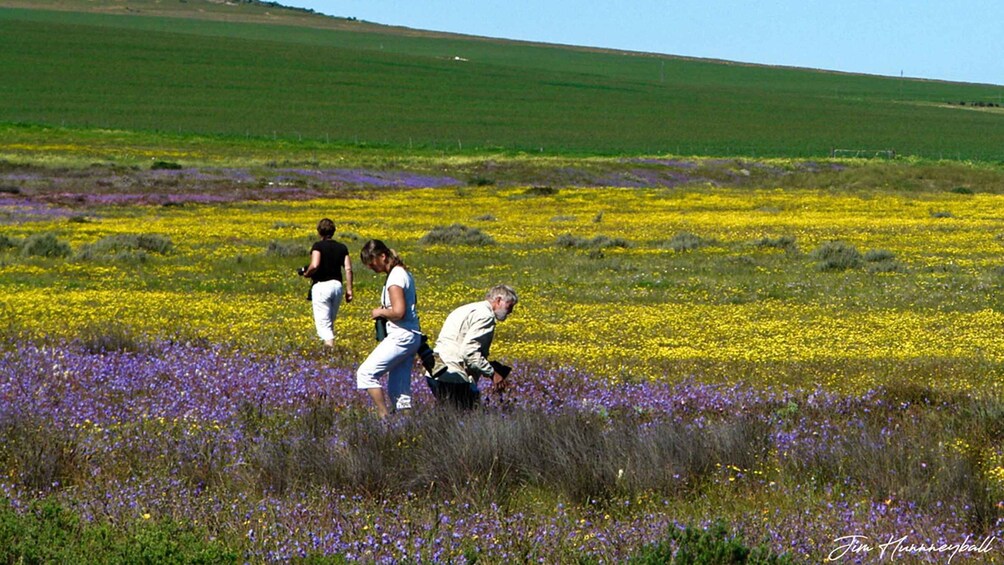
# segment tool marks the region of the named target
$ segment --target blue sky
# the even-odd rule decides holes
[[[683,1],[629,0],[622,2],[587,2],[567,0],[279,0],[283,4],[312,9],[325,14],[413,28],[563,44],[602,47],[736,61],[865,73],[1004,85],[1004,0],[941,0],[937,1],[875,0],[725,0]]]

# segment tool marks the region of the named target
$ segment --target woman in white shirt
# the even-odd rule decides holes
[[[357,370],[357,389],[366,389],[374,403],[379,417],[384,418],[389,414],[388,395],[395,411],[411,409],[411,371],[415,355],[421,341],[421,331],[416,309],[417,297],[413,278],[397,253],[379,240],[370,240],[363,247],[360,253],[361,262],[377,273],[385,273],[387,277],[382,293],[381,306],[372,310],[371,317],[375,320],[386,319],[386,335]],[[384,374],[388,375],[386,396],[378,379]]]

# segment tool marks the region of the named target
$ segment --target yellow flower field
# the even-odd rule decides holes
[[[27,222],[4,228],[10,238],[52,231],[75,250],[109,235],[151,233],[171,238],[174,251],[139,262],[33,258],[7,254],[0,265],[0,299],[10,326],[32,334],[68,339],[112,325],[149,337],[197,337],[241,347],[298,351],[315,347],[305,283],[292,270],[304,263],[317,219],[331,217],[354,254],[367,238],[381,238],[400,251],[416,276],[423,328],[433,335],[451,307],[477,299],[494,282],[509,282],[521,293],[516,314],[500,326],[495,352],[510,361],[542,361],[579,366],[618,378],[742,380],[857,389],[881,384],[892,376],[926,385],[997,389],[1004,353],[998,345],[1003,320],[999,304],[1004,198],[992,195],[708,189],[563,189],[551,196],[530,196],[525,189],[481,188],[371,191],[333,199],[167,207],[107,207],[86,211],[88,221]],[[381,280],[356,262],[356,301],[343,308],[337,326],[339,342],[351,357],[361,357],[373,343],[368,313],[377,300]],[[841,240],[861,251],[882,250],[894,255],[897,267],[886,272],[858,268],[834,273],[817,269],[810,251],[830,240]],[[496,240],[492,246],[424,245],[419,240],[433,228],[457,223],[478,229]],[[557,239],[566,234],[585,240],[601,235],[626,241],[627,246],[590,249],[558,246]],[[274,257],[265,253],[270,240],[303,245],[302,257]],[[684,231],[709,243],[692,251],[675,251],[668,242]],[[800,252],[789,253],[756,245],[757,239],[793,237]]]

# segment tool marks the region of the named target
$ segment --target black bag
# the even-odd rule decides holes
[[[374,320],[375,324],[375,337],[378,342],[383,340],[387,335],[387,319],[383,317],[379,317]]]

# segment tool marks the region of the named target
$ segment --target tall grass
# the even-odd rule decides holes
[[[629,387],[609,385],[587,374],[528,370],[516,401],[502,403],[493,394],[480,411],[462,412],[422,402],[413,412],[382,423],[371,416],[352,386],[331,385],[331,396],[269,385],[261,398],[232,399],[229,410],[217,407],[221,382],[231,377],[247,381],[235,390],[291,372],[311,375],[323,364],[306,367],[299,360],[221,354],[215,350],[164,344],[140,353],[78,350],[74,347],[18,348],[3,361],[30,381],[46,382],[36,360],[54,354],[72,368],[63,397],[54,386],[39,395],[18,393],[16,402],[0,411],[0,465],[19,513],[0,512],[0,537],[34,530],[32,501],[53,500],[91,516],[85,528],[57,507],[47,513],[66,516],[73,539],[61,552],[90,535],[86,527],[110,528],[105,535],[114,552],[147,519],[160,550],[238,552],[252,559],[300,555],[357,547],[376,518],[391,513],[408,524],[407,543],[461,530],[439,509],[454,508],[471,516],[520,520],[530,513],[554,524],[569,515],[599,522],[589,535],[612,535],[605,528],[640,528],[628,547],[592,549],[558,539],[534,540],[534,529],[511,526],[503,547],[545,561],[590,557],[651,559],[720,552],[763,558],[795,548],[800,559],[810,561],[827,553],[827,540],[868,525],[884,535],[908,524],[926,536],[932,523],[952,522],[946,531],[990,536],[999,530],[1004,483],[998,479],[1004,408],[997,397],[974,398],[913,385],[893,386],[850,397],[803,390],[778,395],[741,387],[726,389],[701,385]],[[88,376],[101,381],[116,373],[112,367],[159,365],[156,381],[187,379],[186,394],[198,399],[208,392],[214,401],[135,420],[93,412],[94,407],[129,410],[138,397],[128,387],[150,388],[151,379],[121,376],[82,395]],[[192,530],[170,526],[184,519],[210,529],[221,545],[193,543]],[[474,524],[484,537],[456,543],[463,551],[482,551],[500,535]],[[391,538],[374,555],[433,555],[399,545],[407,540]],[[153,407],[178,395],[168,388],[146,392]],[[709,515],[735,525],[737,537],[707,523]],[[152,362],[169,349],[184,360]],[[53,552],[59,544],[41,537],[38,546]],[[504,557],[490,551],[480,556],[492,563]],[[658,520],[657,534],[639,525]],[[58,408],[68,398],[77,398],[72,408]],[[802,512],[819,512],[822,517],[806,520]],[[788,513],[801,525],[786,527]],[[186,498],[176,504],[164,492]],[[235,510],[220,514],[220,503]],[[637,397],[660,400],[638,404]]]

